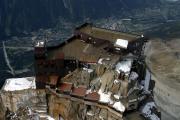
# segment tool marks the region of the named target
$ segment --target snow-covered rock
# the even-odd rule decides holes
[[[116,68],[116,70],[119,74],[121,71],[127,74],[129,74],[129,72],[130,72],[133,60],[131,59],[126,59],[128,60],[124,60],[117,63]]]
[[[160,118],[151,110],[154,108],[156,108],[156,106],[154,102],[149,102],[146,104],[145,105],[142,109],[141,111],[145,117],[149,118],[151,120],[160,120]]]

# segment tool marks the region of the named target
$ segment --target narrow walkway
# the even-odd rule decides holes
[[[113,105],[98,102],[90,101],[83,99],[85,98],[81,98],[74,96],[70,96],[72,95],[58,93],[53,89],[52,89],[49,87],[47,87],[47,90],[51,93],[58,96],[59,97],[69,99],[72,101],[76,101],[81,102],[87,105],[91,105],[96,106],[102,109],[106,109],[110,112],[116,115],[121,118],[122,118],[122,113],[116,110],[111,106]]]

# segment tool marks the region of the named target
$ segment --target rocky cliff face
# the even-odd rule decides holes
[[[75,0],[77,1],[71,0],[33,0],[29,1],[19,0],[1,0],[0,3],[0,37],[13,35],[17,35],[17,33],[27,33],[28,31],[35,30],[41,28],[45,28],[51,26],[56,23],[58,18],[62,18],[73,21],[83,20],[96,18],[105,18],[111,16],[119,16],[123,14],[126,15],[135,9],[139,9],[158,6],[158,5],[162,3],[158,0],[138,0],[134,1],[130,0],[115,0],[111,1],[107,0]]]
[[[165,42],[156,39],[156,41],[152,41],[149,48],[147,53],[147,57],[146,61],[150,69],[153,74],[152,79],[156,82],[155,86],[154,93],[155,100],[157,104],[161,109],[162,113],[162,120],[170,120],[168,119],[175,120],[179,120],[180,118],[179,112],[180,110],[180,102],[179,104],[180,98],[179,92],[180,90],[180,58],[180,51],[179,46],[178,46],[180,42],[179,39],[172,39],[169,41]]]

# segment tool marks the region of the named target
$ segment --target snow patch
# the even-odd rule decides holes
[[[120,98],[121,97],[117,94],[115,94],[114,97],[115,99],[119,100]]]
[[[114,84],[117,84],[121,82],[117,79],[115,79],[114,82]]]
[[[92,69],[89,69],[84,67],[83,70],[88,71],[86,72],[91,73],[95,70]]]
[[[113,106],[113,109],[114,107],[117,111],[124,112],[125,110],[125,108],[123,104],[119,101],[120,102],[115,102]]]
[[[116,47],[124,48],[127,49],[128,44],[128,40],[121,39],[117,39],[114,45]]]
[[[104,64],[102,62],[104,59],[105,58],[101,58],[98,60],[98,64]]]
[[[4,88],[3,90],[8,91],[25,90],[23,89],[35,89],[36,87],[35,82],[35,78],[33,77],[28,77],[24,78],[15,78],[7,79],[5,83]]]
[[[132,60],[130,59],[126,59],[128,60],[124,60],[117,63],[116,68],[116,70],[119,74],[121,71],[127,74],[129,74],[131,69],[132,64]]]
[[[40,115],[41,118],[44,118],[48,120],[55,120],[55,119],[48,115]]]
[[[112,101],[110,97],[111,97],[111,93],[109,91],[107,94],[103,92],[102,92],[101,88],[98,92],[100,96],[99,102],[104,103],[108,103],[112,104]]]
[[[130,80],[135,80],[140,76],[135,72],[131,72],[129,79]]]

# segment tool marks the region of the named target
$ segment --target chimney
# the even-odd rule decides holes
[[[35,59],[42,59],[46,57],[46,42],[42,40],[40,41],[36,41],[35,44]]]

